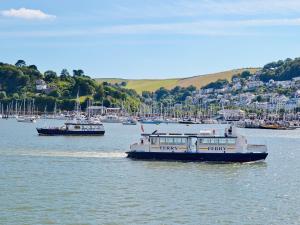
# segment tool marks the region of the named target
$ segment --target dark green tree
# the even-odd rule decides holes
[[[52,82],[56,80],[57,79],[57,75],[56,72],[52,71],[53,70],[49,70],[44,73],[45,81],[48,82]]]
[[[26,66],[26,62],[23,60],[18,60],[15,64],[15,66],[20,67],[25,67]]]

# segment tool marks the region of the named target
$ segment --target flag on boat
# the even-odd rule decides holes
[[[141,130],[144,134],[144,128],[142,123],[141,126]]]

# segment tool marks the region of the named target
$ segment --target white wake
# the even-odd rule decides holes
[[[126,157],[126,153],[124,152],[101,152],[81,151],[29,151],[31,152],[25,151],[21,151],[23,152],[16,152],[12,154],[8,154],[11,155],[30,156],[43,157],[66,157],[85,158],[122,158]]]

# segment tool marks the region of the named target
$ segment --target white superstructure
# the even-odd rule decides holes
[[[214,130],[201,131],[198,133],[186,133],[182,134],[176,133],[160,133],[144,134],[139,143],[135,143],[129,147],[133,151],[163,152],[185,152],[208,153],[233,153],[256,152],[267,152],[267,148],[266,145],[252,145],[248,144],[246,138],[241,135],[237,135],[235,128],[226,129],[224,135],[216,135]]]

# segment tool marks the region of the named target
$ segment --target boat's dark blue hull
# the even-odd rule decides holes
[[[37,128],[39,135],[50,136],[58,136],[62,135],[67,136],[99,136],[104,135],[105,131],[78,131],[62,129],[51,129],[41,128]]]
[[[131,151],[126,153],[128,154],[128,158],[144,160],[148,160],[175,161],[188,161],[209,162],[249,162],[263,160],[267,157],[268,153],[212,153],[189,153],[185,152],[181,153],[169,152],[143,152]]]

